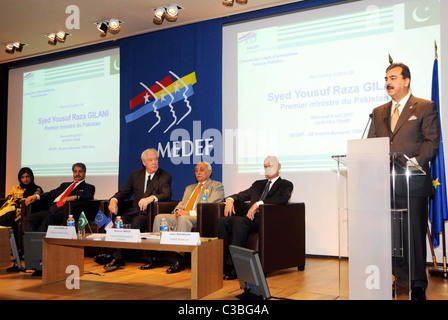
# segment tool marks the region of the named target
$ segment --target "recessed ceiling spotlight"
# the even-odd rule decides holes
[[[159,7],[154,10],[154,14],[153,23],[157,25],[161,25],[163,22],[165,15],[166,10],[165,9],[164,7]]]
[[[66,40],[67,36],[70,36],[71,34],[64,31],[60,31],[58,32],[50,33],[45,35],[48,39],[48,44],[52,45],[56,45],[58,41],[64,43]]]
[[[234,2],[233,0],[222,0],[222,5],[229,7],[233,6]]]
[[[102,37],[106,36],[108,28],[108,24],[107,21],[104,21],[100,22],[95,23],[97,24],[97,28],[100,32],[100,36]]]
[[[170,22],[174,22],[177,20],[179,8],[177,5],[174,4],[169,6],[166,9],[165,16],[166,20]]]
[[[108,29],[110,33],[115,35],[116,34],[120,32],[121,28],[122,21],[119,20],[115,18],[113,18],[108,21]]]

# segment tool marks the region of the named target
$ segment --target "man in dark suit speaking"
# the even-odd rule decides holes
[[[66,201],[81,200],[93,200],[96,187],[85,182],[86,170],[86,166],[82,163],[75,163],[72,168],[74,182],[64,182],[57,188],[39,195],[33,195],[26,198],[25,203],[27,206],[35,201],[39,201],[44,205],[48,205],[47,209],[32,214],[25,217],[23,223],[23,228],[25,232],[36,231],[45,232],[49,225],[61,225],[64,221],[64,213],[63,206]]]
[[[414,97],[410,91],[410,85],[411,77],[409,68],[405,65],[400,63],[393,63],[386,69],[386,89],[392,101],[373,109],[373,117],[368,136],[369,138],[378,137],[390,137],[390,152],[402,152],[409,158],[408,165],[413,166],[420,165],[427,175],[411,176],[409,180],[409,197],[411,281],[412,299],[426,299],[425,291],[428,283],[426,273],[426,235],[428,215],[428,197],[432,194],[433,188],[429,163],[436,155],[439,147],[440,137],[440,126],[437,107],[434,102]],[[406,183],[404,178],[398,177],[396,184],[396,200],[397,208],[407,208],[406,193]]]
[[[226,199],[226,205],[224,211],[224,216],[219,219],[217,225],[217,232],[218,238],[223,239],[224,245],[224,280],[231,280],[236,278],[236,274],[229,253],[230,238],[232,237],[232,244],[241,247],[245,247],[249,234],[254,232],[258,232],[259,227],[258,206],[264,204],[285,204],[289,201],[293,189],[293,185],[290,181],[282,179],[279,175],[281,165],[276,157],[272,156],[268,156],[264,161],[265,175],[267,179],[255,181],[250,188],[233,195]],[[250,201],[250,208],[245,216],[235,215],[234,202],[243,202]]]
[[[132,171],[128,179],[118,192],[111,197],[109,204],[109,211],[115,215],[118,213],[118,201],[130,199],[133,195],[133,207],[120,214],[124,224],[131,224],[131,228],[136,229],[140,229],[142,232],[147,230],[147,206],[154,201],[167,201],[171,200],[172,193],[171,186],[171,175],[167,172],[159,168],[158,159],[158,152],[154,149],[147,149],[141,154],[141,158],[144,168]],[[121,254],[121,250],[115,250],[113,254],[114,260],[107,264],[103,267],[108,271],[112,271],[124,265],[124,261]],[[100,261],[104,259],[98,257],[95,261]]]

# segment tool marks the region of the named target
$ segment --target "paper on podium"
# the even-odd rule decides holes
[[[154,239],[159,240],[160,238],[160,233],[155,233],[150,232],[146,233],[141,233],[141,239]]]

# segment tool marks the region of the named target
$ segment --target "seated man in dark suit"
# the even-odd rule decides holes
[[[236,275],[230,255],[229,251],[230,239],[232,236],[232,244],[236,246],[245,247],[249,234],[254,232],[258,232],[259,224],[258,207],[262,204],[285,204],[289,201],[293,189],[293,185],[290,181],[282,179],[279,175],[279,170],[281,169],[281,165],[276,157],[272,156],[268,156],[264,161],[265,175],[267,179],[255,181],[250,188],[233,195],[226,199],[226,205],[224,211],[224,216],[219,219],[217,225],[217,232],[218,238],[223,239],[224,245],[224,280],[236,279]],[[245,216],[235,215],[234,202],[245,202],[250,201],[250,208]]]
[[[195,176],[197,183],[187,186],[182,199],[171,213],[164,214],[162,213],[155,216],[153,227],[153,232],[160,232],[160,226],[162,218],[166,219],[169,227],[175,227],[177,232],[191,232],[197,225],[197,213],[196,208],[198,203],[202,202],[208,203],[221,202],[224,197],[224,188],[221,182],[212,180],[210,178],[212,174],[212,168],[209,163],[202,161],[195,166]],[[151,251],[151,260],[140,268],[143,270],[151,269],[164,266],[160,254],[156,251]],[[184,253],[176,253],[176,261],[167,269],[167,273],[176,273],[185,269],[184,260]]]
[[[48,208],[32,214],[25,217],[23,223],[23,229],[25,232],[36,231],[45,232],[49,225],[60,225],[64,223],[64,213],[63,206],[66,201],[83,200],[93,200],[96,187],[85,182],[86,170],[86,166],[82,163],[75,163],[72,168],[74,182],[64,182],[59,187],[48,192],[30,196],[25,199],[25,204],[28,205],[36,201],[40,201]]]
[[[158,159],[158,152],[154,149],[147,149],[141,154],[141,158],[144,168],[132,171],[128,179],[118,192],[111,197],[108,210],[116,216],[118,212],[118,201],[127,200],[133,196],[133,207],[120,214],[124,224],[131,224],[131,228],[138,229],[143,232],[147,229],[147,206],[154,201],[167,201],[171,200],[172,193],[171,186],[171,175],[167,172],[159,168]],[[125,264],[121,254],[121,250],[113,250],[113,260],[103,267],[108,271],[114,271]],[[99,263],[107,262],[107,257],[95,257],[95,261]]]

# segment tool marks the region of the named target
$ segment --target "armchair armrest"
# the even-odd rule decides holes
[[[123,212],[127,210],[133,206],[133,200],[125,200],[123,201],[119,201],[118,204],[118,211],[119,213]],[[110,212],[108,208],[110,200],[100,200],[100,204],[99,208],[106,216],[110,217]]]
[[[150,211],[148,214],[148,231],[152,231],[152,228],[155,217],[157,214],[166,213],[171,213],[180,201],[158,201],[156,202],[152,202],[149,207],[150,207]]]
[[[206,237],[216,237],[216,228],[217,222],[220,217],[224,216],[224,212],[225,204],[223,201],[218,203],[198,203],[197,208],[197,229],[200,233],[201,236]]]
[[[265,204],[259,207],[260,220],[259,235],[259,251],[264,253],[265,256],[270,258],[262,261],[265,271],[274,270],[294,266],[304,266],[305,262],[305,203],[289,203],[284,205]],[[259,257],[263,260],[265,257]],[[290,261],[294,261],[293,265]]]
[[[153,202],[151,203],[153,216],[154,218],[157,214],[166,213],[170,213],[173,211],[180,201],[160,201],[156,202]]]

